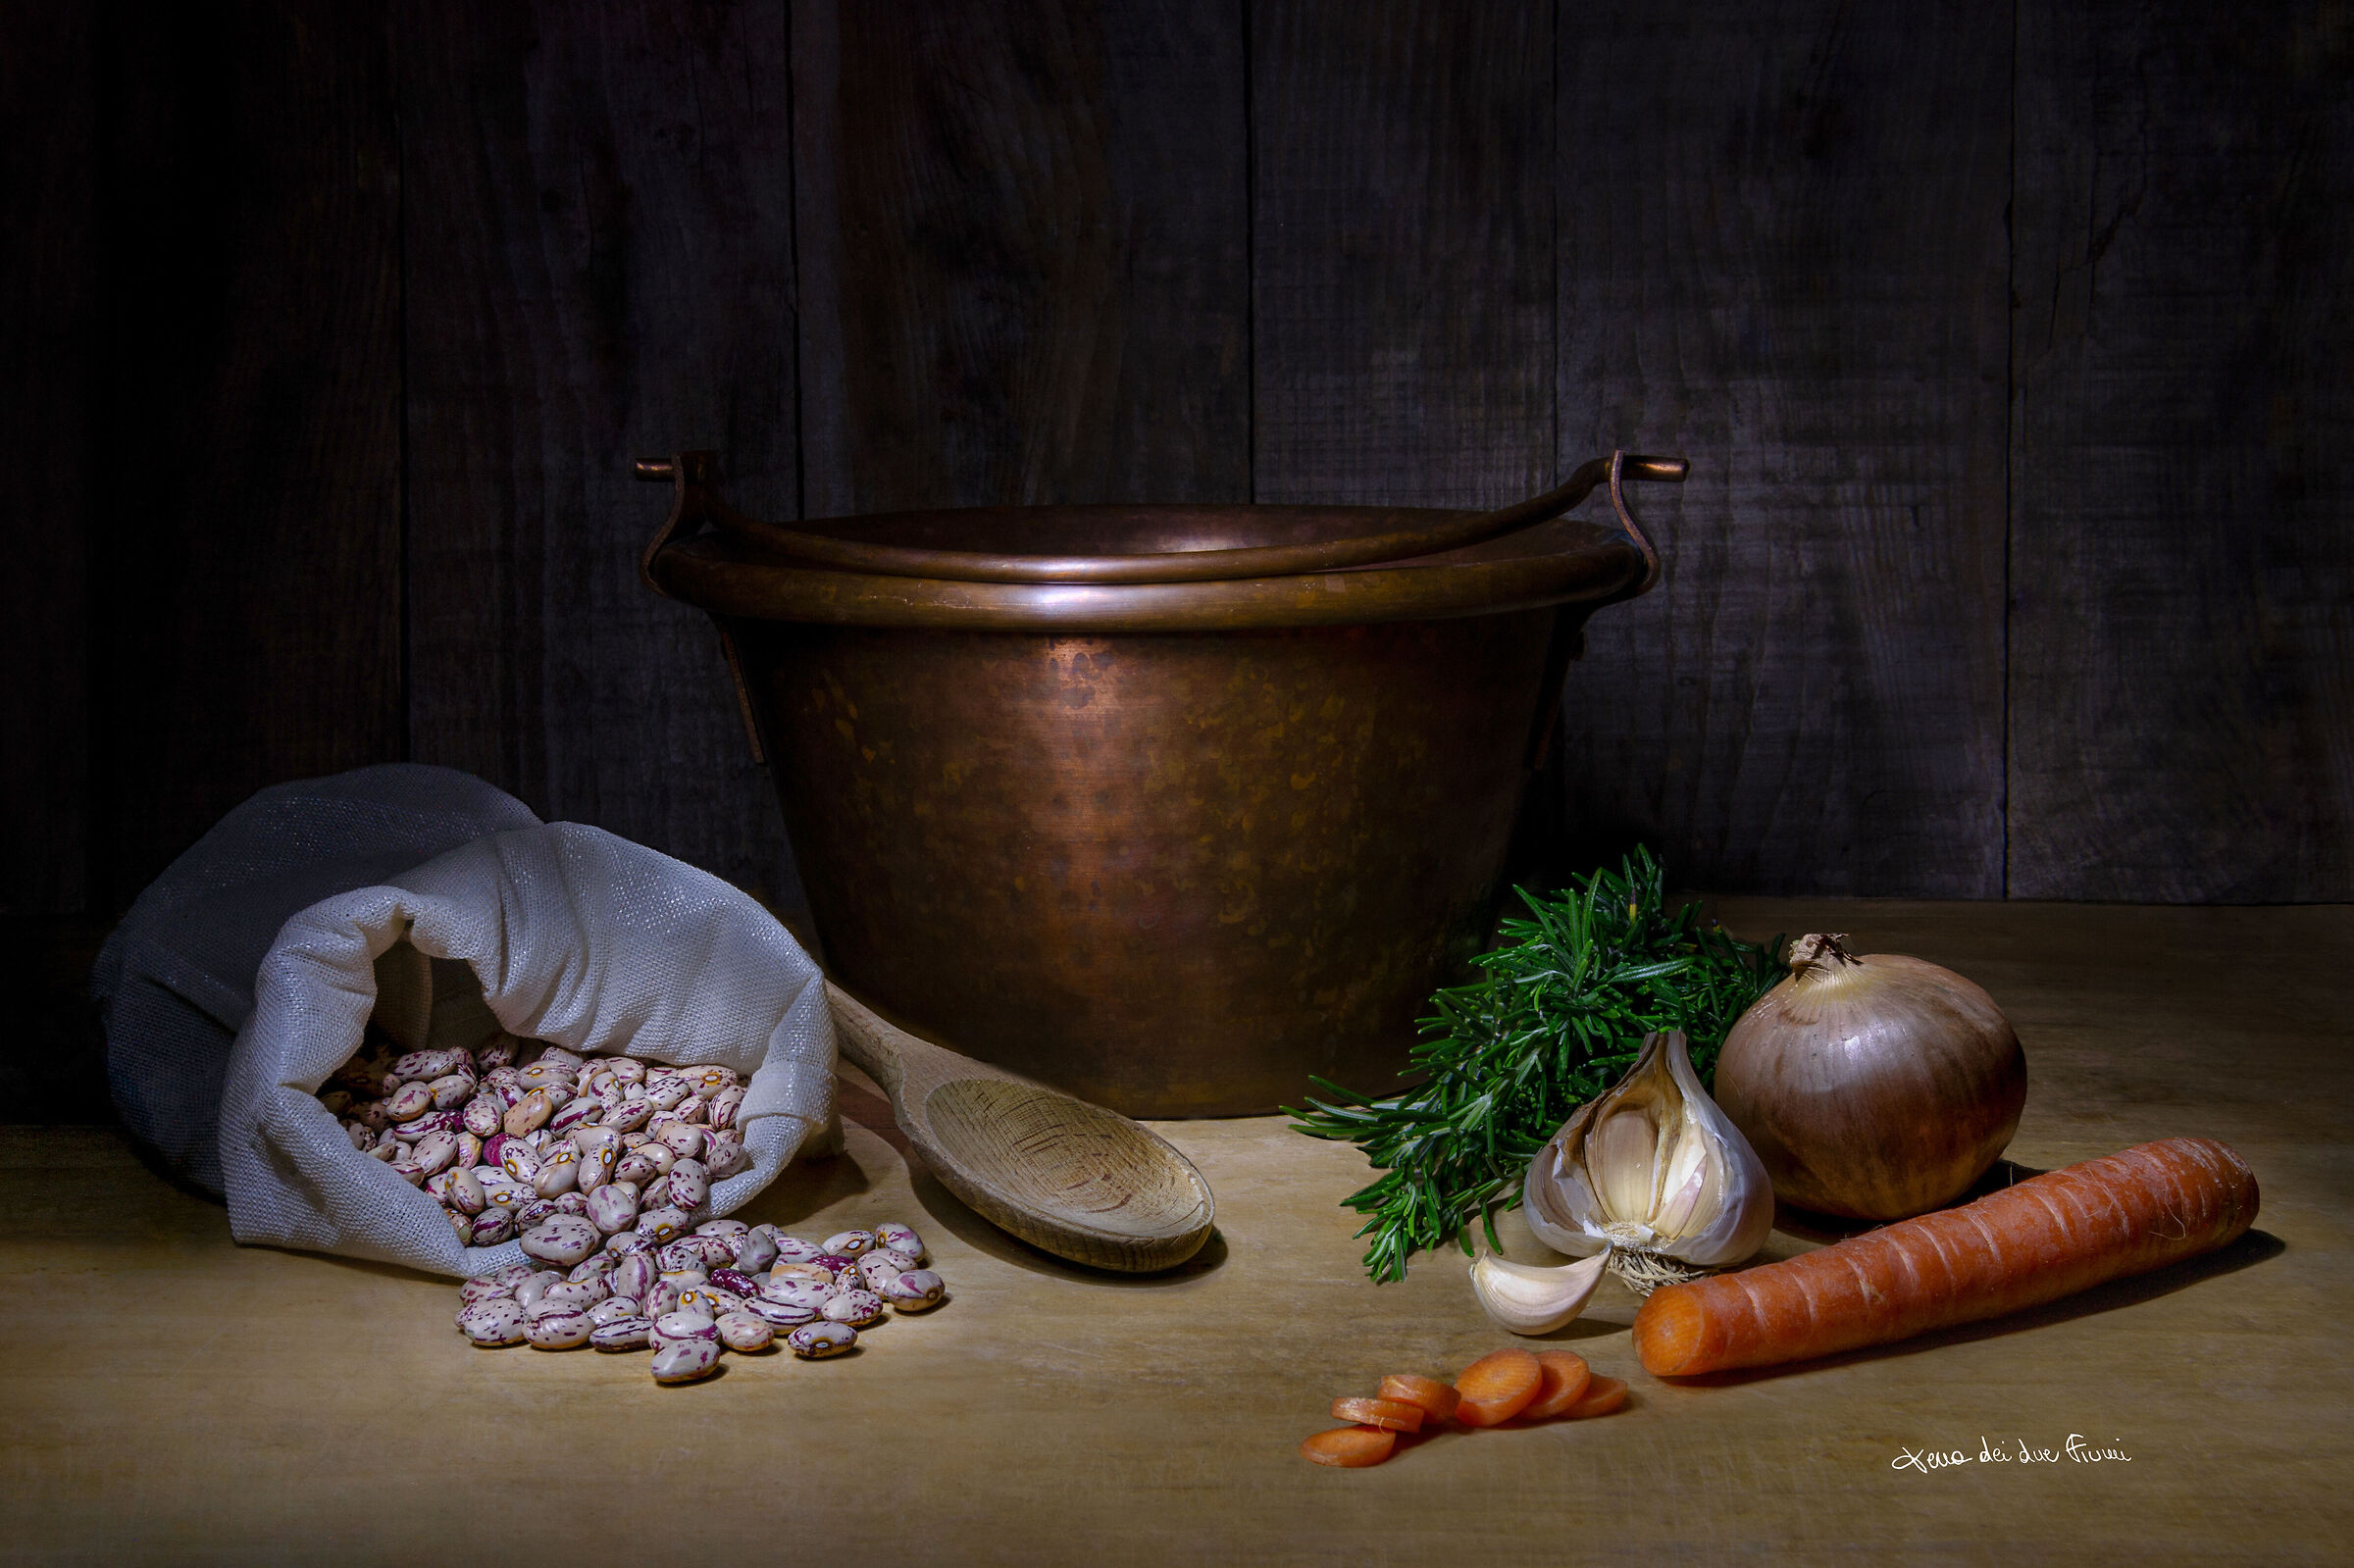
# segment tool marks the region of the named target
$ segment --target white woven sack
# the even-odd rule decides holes
[[[786,932],[751,898],[708,874],[591,827],[562,823],[508,831],[469,842],[402,875],[315,903],[287,920],[257,971],[252,1015],[236,1037],[220,1102],[220,1157],[235,1238],[366,1257],[462,1276],[523,1260],[519,1243],[461,1248],[437,1203],[379,1161],[354,1150],[338,1122],[314,1096],[327,1078],[358,1050],[371,1013],[406,1049],[481,1043],[496,1028],[585,1052],[619,1052],[660,1062],[724,1064],[744,1076],[748,1089],[737,1117],[751,1166],[711,1185],[710,1214],[723,1215],[750,1200],[833,1117],[835,1039],[820,971]]]

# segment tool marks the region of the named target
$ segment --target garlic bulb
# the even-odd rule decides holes
[[[1478,1257],[1469,1272],[1476,1297],[1492,1319],[1510,1332],[1525,1336],[1543,1335],[1561,1327],[1579,1315],[1599,1283],[1610,1255],[1607,1250],[1577,1263],[1556,1267],[1517,1264],[1488,1253]]]
[[[1578,1256],[1609,1249],[1611,1270],[1639,1290],[1745,1259],[1761,1247],[1773,1225],[1773,1194],[1765,1167],[1742,1134],[1700,1087],[1680,1032],[1650,1035],[1636,1063],[1619,1085],[1578,1111],[1532,1161],[1524,1184],[1524,1206],[1532,1231],[1550,1246]]]

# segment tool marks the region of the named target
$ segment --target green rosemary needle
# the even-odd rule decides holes
[[[1554,897],[1515,889],[1529,913],[1500,923],[1501,946],[1475,960],[1486,978],[1436,992],[1409,1069],[1420,1081],[1401,1093],[1376,1098],[1313,1078],[1326,1098],[1309,1098],[1305,1111],[1286,1108],[1298,1133],[1358,1144],[1381,1176],[1343,1202],[1369,1218],[1356,1235],[1373,1237],[1363,1262],[1375,1283],[1404,1279],[1410,1254],[1458,1239],[1469,1253],[1468,1223],[1484,1217],[1494,1246],[1494,1210],[1518,1204],[1526,1164],[1580,1104],[1601,1094],[1632,1064],[1647,1033],[1682,1029],[1695,1066],[1707,1080],[1732,1023],[1781,977],[1781,937],[1758,946],[1699,924],[1695,906],[1665,907],[1663,868],[1639,847],[1616,873],[1603,867]]]

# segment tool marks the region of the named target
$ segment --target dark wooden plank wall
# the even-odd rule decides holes
[[[744,506],[790,515],[798,491],[788,22],[784,0],[672,6],[553,0],[522,8],[417,0],[394,14],[401,68],[409,354],[408,567],[411,755],[487,777],[552,819],[587,821],[691,860],[769,896],[791,898],[790,851],[750,754],[715,635],[701,615],[647,592],[637,558],[661,515],[663,494],[629,481],[630,459],[702,445],[724,449]]]
[[[2341,5],[2216,9],[2187,1],[2036,4],[2021,8],[2011,690],[2011,891],[2018,896],[2179,900],[2344,899],[2354,895],[2354,18]]]
[[[1873,8],[1783,1],[1740,6],[1621,5],[1586,13],[1561,52],[1562,458],[1572,461],[1618,444],[1687,453],[1696,467],[1683,491],[1642,489],[1670,564],[1659,592],[1597,618],[1569,683],[1563,735],[1576,864],[1648,840],[1686,876],[1761,889],[1999,897],[2003,885],[2003,632],[2011,25],[2006,11],[1966,0]]]
[[[2244,899],[2354,897],[2354,610],[2349,610],[2349,37],[2339,13],[2310,4],[2226,21],[2159,1],[1870,13],[1816,0],[1594,6],[1193,0],[886,7],[763,0],[472,8],[438,0],[83,8],[19,0],[0,76],[0,370],[10,473],[0,906],[15,923],[104,922],[212,818],[261,783],[399,755],[471,767],[551,815],[595,821],[788,897],[791,865],[705,628],[639,587],[630,563],[662,499],[623,481],[631,455],[713,443],[747,506],[780,517],[932,502],[1146,497],[1493,502],[1614,443],[1689,454],[1694,483],[1639,494],[1667,544],[1667,586],[1597,620],[1574,683],[1558,790],[1575,857],[1649,838],[1697,885],[1882,893]]]
[[[107,10],[100,52],[97,298],[86,558],[90,571],[91,808],[101,906],[118,908],[226,808],[264,784],[400,756],[405,746],[401,654],[401,339],[399,154],[389,42],[381,10],[349,0],[191,4],[142,0]]]

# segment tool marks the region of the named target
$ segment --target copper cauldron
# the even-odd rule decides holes
[[[1460,979],[1491,927],[1511,825],[1591,612],[1650,588],[1659,567],[1623,503],[1622,480],[1681,481],[1682,461],[1617,455],[1586,464],[1558,490],[1493,513],[1297,506],[1079,506],[945,510],[772,526],[742,517],[711,487],[712,453],[689,453],[637,471],[675,485],[674,507],[642,560],[648,584],[714,616],[776,785],[828,965],[844,984],[911,1028],[961,1050],[1137,1117],[1261,1113],[1310,1092],[1310,1074],[1379,1091],[1404,1068],[1431,990]],[[1620,528],[1560,518],[1600,484],[1609,488]]]

